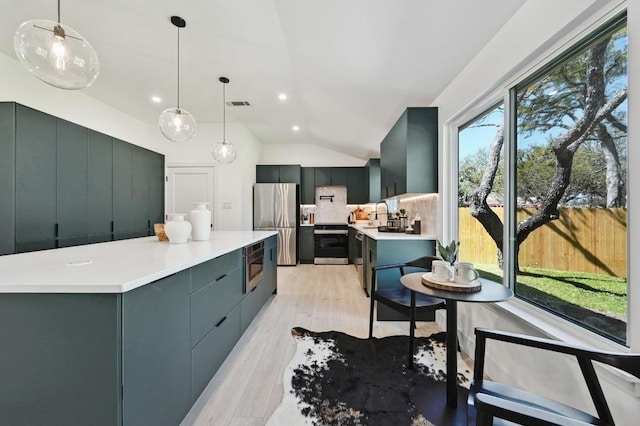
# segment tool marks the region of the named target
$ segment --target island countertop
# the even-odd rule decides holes
[[[123,293],[264,239],[277,234],[271,231],[213,231],[209,241],[189,241],[184,244],[171,244],[167,242],[159,242],[155,236],[10,255],[0,256],[0,293]]]

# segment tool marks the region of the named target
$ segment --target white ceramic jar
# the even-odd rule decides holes
[[[192,226],[190,222],[184,220],[186,214],[170,214],[172,220],[168,221],[165,225],[165,232],[168,238],[170,243],[177,244],[182,243],[186,243],[190,234],[192,230]]]
[[[211,231],[211,212],[207,208],[208,202],[194,202],[195,207],[190,212],[189,220],[190,220],[192,227],[191,233],[192,235],[192,240],[197,241],[204,241],[210,239]]]

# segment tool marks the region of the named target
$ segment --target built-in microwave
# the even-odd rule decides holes
[[[243,248],[243,256],[245,264],[245,288],[244,292],[248,293],[254,289],[262,279],[264,275],[264,242],[260,240],[260,242],[247,246]]]

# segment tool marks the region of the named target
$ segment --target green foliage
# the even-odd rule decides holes
[[[437,242],[437,248],[439,253],[443,260],[448,261],[452,266],[457,259],[460,243],[454,240],[447,246],[443,246],[438,239]]]

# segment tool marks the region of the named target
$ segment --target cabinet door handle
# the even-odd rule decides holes
[[[226,277],[227,275],[228,274],[224,274],[215,279],[215,282],[219,281]]]
[[[252,292],[256,291],[259,285],[259,284],[255,286],[250,292]]]
[[[393,194],[394,196],[397,195],[397,191],[396,182],[394,182],[394,194]]]
[[[227,317],[226,316],[222,318],[215,326],[215,327],[219,327],[225,320],[226,322]]]
[[[56,240],[59,236],[59,225],[60,224],[56,223],[54,229],[54,233]]]

